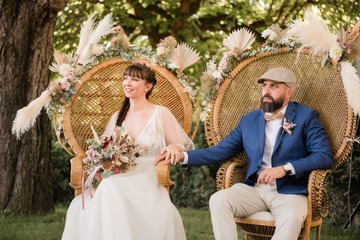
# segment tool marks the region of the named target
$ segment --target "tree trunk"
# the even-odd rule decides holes
[[[29,214],[38,213],[46,213],[54,209],[53,198],[53,174],[51,166],[51,124],[44,110],[39,117],[35,125],[18,140],[11,133],[12,124],[17,110],[25,106],[33,99],[37,98],[47,86],[49,81],[49,72],[48,67],[51,62],[53,38],[53,33],[58,11],[64,8],[69,0],[0,0],[0,115],[0,210]]]

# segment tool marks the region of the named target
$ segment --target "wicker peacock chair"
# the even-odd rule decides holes
[[[305,53],[290,52],[284,49],[277,52],[261,53],[254,57],[245,60],[236,66],[220,88],[217,98],[213,101],[213,108],[205,124],[205,131],[207,139],[209,145],[215,145],[226,136],[236,127],[241,117],[247,113],[259,107],[261,88],[260,84],[256,84],[256,79],[269,69],[276,67],[286,67],[294,71],[298,79],[297,86],[293,100],[304,104],[320,112],[320,119],[325,127],[331,141],[335,165],[333,169],[325,170],[314,170],[310,175],[308,187],[308,215],[305,221],[299,238],[309,239],[311,228],[317,228],[316,238],[320,240],[320,233],[323,217],[327,216],[329,211],[328,198],[325,186],[328,175],[342,164],[350,153],[353,144],[346,139],[355,137],[356,117],[348,104],[346,95],[340,75],[339,67],[321,67],[321,59],[310,57]],[[274,220],[269,212],[260,212],[245,218],[238,218],[234,219],[245,233],[248,239],[270,239],[275,229]],[[217,190],[230,187],[235,183],[243,181],[245,177],[247,160],[245,154],[224,163],[217,173]]]
[[[107,123],[112,114],[120,108],[124,96],[122,88],[122,80],[123,72],[131,63],[118,58],[110,58],[93,67],[82,76],[76,86],[76,95],[73,96],[71,105],[65,109],[62,122],[63,130],[62,134],[58,134],[59,141],[68,153],[74,156],[71,160],[71,169],[70,184],[75,190],[75,195],[81,194],[82,185],[83,165],[82,160],[85,155],[84,149],[87,149],[86,140],[93,137],[90,125],[92,125],[99,134],[104,132]],[[190,134],[192,129],[193,111],[192,103],[188,95],[184,92],[184,88],[173,74],[158,65],[153,65],[146,61],[140,59],[135,61],[144,63],[154,71],[157,79],[157,83],[149,100],[154,103],[168,107],[182,126],[186,133]],[[157,167],[158,173],[158,180],[160,184],[165,186],[168,190],[173,183],[170,178],[170,166],[160,162]],[[193,130],[191,138],[195,135],[196,130]],[[58,123],[55,118],[54,123]],[[197,129],[196,123],[195,129]]]

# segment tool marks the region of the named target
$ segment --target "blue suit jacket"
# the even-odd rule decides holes
[[[331,168],[333,164],[332,154],[330,142],[324,128],[320,122],[316,111],[296,102],[289,102],[284,117],[289,121],[297,125],[292,130],[291,136],[280,127],[275,144],[272,157],[272,166],[275,167],[291,162],[297,174],[291,176],[287,176],[276,180],[277,188],[279,193],[294,194],[307,194],[307,188],[309,173],[315,169],[322,169]],[[256,174],[260,167],[262,160],[264,150],[265,136],[265,127],[264,112],[258,109],[242,117],[237,127],[224,139],[217,145],[210,148],[188,151],[188,166],[197,166],[218,163],[224,161],[245,151],[248,161],[248,168],[245,183],[253,186],[256,182]]]

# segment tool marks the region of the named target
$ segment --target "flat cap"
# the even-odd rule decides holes
[[[289,87],[293,89],[293,91],[296,87],[296,75],[290,70],[286,68],[272,68],[266,72],[259,78],[258,79],[258,83],[261,83],[265,81],[266,80],[274,81],[284,83]]]

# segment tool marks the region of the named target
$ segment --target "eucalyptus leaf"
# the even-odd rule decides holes
[[[105,170],[101,173],[101,177],[104,179],[110,177],[110,176],[114,174],[112,173],[114,172]]]

